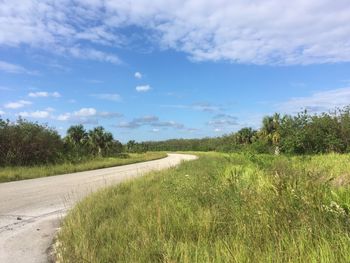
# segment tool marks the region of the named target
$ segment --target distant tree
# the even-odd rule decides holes
[[[348,152],[350,152],[350,107],[348,106],[343,109],[340,109],[338,110],[339,114],[339,120],[340,124],[341,136],[340,134],[343,144],[345,145],[347,153]]]
[[[113,136],[110,132],[106,132],[104,128],[101,126],[99,126],[94,128],[94,129],[89,131],[88,135],[90,144],[92,148],[95,155],[102,156],[104,152],[108,151],[108,147],[110,146],[113,141]]]
[[[66,138],[67,140],[75,145],[81,145],[87,142],[88,138],[88,134],[85,129],[83,125],[79,124],[81,125],[75,125],[71,126],[68,128]]]
[[[135,149],[136,144],[135,140],[129,140],[126,145],[127,151],[129,152],[133,152]]]
[[[236,139],[236,143],[241,144],[251,144],[253,141],[254,136],[256,135],[256,131],[249,127],[247,127],[240,129],[235,135]]]
[[[346,146],[342,139],[341,123],[339,121],[338,117],[334,114],[328,114],[324,113],[320,115],[315,115],[311,117],[311,121],[307,127],[306,131],[308,135],[309,146],[312,148],[308,151],[312,153],[337,152],[345,152]]]
[[[294,153],[299,154],[303,154],[309,151],[310,147],[309,140],[306,129],[310,122],[310,118],[306,111],[299,113],[295,116],[287,115],[283,117],[282,122],[280,127],[281,135],[281,148],[282,152],[293,154]]]
[[[107,155],[112,155],[112,156],[120,154],[123,150],[123,146],[122,143],[117,140],[112,140],[114,141],[110,142],[108,148],[106,152]]]
[[[266,140],[267,143],[275,148],[273,152],[278,153],[280,152],[280,143],[281,137],[280,130],[281,118],[280,114],[276,113],[272,116],[265,116],[262,121],[262,127],[260,131],[260,135],[262,139]]]

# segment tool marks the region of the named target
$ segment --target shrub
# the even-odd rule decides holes
[[[1,120],[0,123],[0,143],[1,147],[0,154],[0,165],[29,165],[53,163],[59,162],[63,157],[63,143],[57,131],[45,125],[41,125],[37,123],[29,122],[20,118],[17,122],[13,123]]]

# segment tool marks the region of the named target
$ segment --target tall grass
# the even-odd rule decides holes
[[[337,166],[347,166],[348,155],[327,155],[304,158],[249,155],[204,154],[196,161],[184,163],[179,167],[156,173],[116,186],[98,192],[85,199],[72,210],[63,222],[63,228],[59,234],[58,259],[62,262],[350,262],[350,189],[344,186],[336,188],[332,185],[332,181],[350,171]]]
[[[166,157],[166,153],[162,152],[148,152],[146,153],[135,153],[124,155],[119,156],[121,157],[102,157],[94,159],[90,159],[77,163],[71,163],[67,162],[62,164],[53,165],[31,166],[3,167],[2,169],[0,166],[0,182],[4,182],[43,177],[62,174],[104,168],[129,164],[145,161],[153,160],[162,158]]]

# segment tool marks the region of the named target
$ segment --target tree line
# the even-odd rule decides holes
[[[236,132],[219,137],[198,139],[175,139],[163,141],[151,141],[145,143],[148,150],[157,151],[186,151],[190,150],[197,151],[220,151],[224,152],[245,151],[251,151],[257,153],[274,153],[297,154],[315,154],[333,152],[341,153],[350,152],[350,106],[319,114],[312,114],[305,110],[295,115],[283,115],[276,113],[273,115],[264,117],[260,129],[254,129],[250,127],[245,127]]]
[[[260,129],[254,129],[250,127],[245,127],[236,132],[218,137],[197,139],[175,139],[160,141],[137,142],[133,139],[123,145],[101,126],[86,131],[83,125],[73,125],[67,131],[66,135],[62,138],[56,130],[44,125],[19,118],[16,122],[0,119],[0,166],[13,165],[32,165],[58,163],[67,161],[72,162],[78,162],[91,158],[111,156],[121,156],[122,152],[170,151],[217,151],[224,152],[247,151],[258,153],[312,154],[334,152],[343,153],[350,152],[350,107],[344,108],[318,114],[312,114],[306,111],[301,112],[295,115],[282,115],[277,113],[273,115],[264,117]]]
[[[99,157],[112,156],[116,156],[122,152],[123,146],[119,141],[114,139],[112,134],[100,126],[87,131],[82,125],[74,125],[69,128],[65,137],[61,137],[56,130],[45,125],[40,124],[28,121],[20,118],[14,124],[8,120],[4,120],[0,119],[0,166],[15,165],[34,165],[49,164],[65,162],[79,162],[83,160]]]

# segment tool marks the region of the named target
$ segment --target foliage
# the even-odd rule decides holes
[[[113,141],[113,136],[110,132],[106,132],[104,128],[101,126],[99,126],[89,131],[88,136],[89,140],[88,141],[90,145],[93,155],[98,156],[106,155],[108,152],[111,145]]]
[[[63,147],[63,143],[60,137],[56,131],[46,126],[20,119],[15,124],[0,119],[0,166],[7,165],[33,165],[39,163],[45,164],[52,163],[56,163],[62,160]]]
[[[15,167],[11,166],[7,167],[0,167],[0,182],[6,182],[13,181],[36,178],[57,175],[77,172],[89,170],[98,169],[123,165],[158,159],[166,157],[166,153],[162,152],[146,152],[148,153],[137,154],[139,153],[123,154],[118,154],[113,157],[99,157],[78,162],[71,162],[67,161],[59,164],[39,165],[29,167],[25,166],[19,166]]]
[[[53,129],[47,126],[27,121],[20,118],[16,122],[12,123],[8,120],[4,120],[0,119],[0,166],[24,166],[54,164],[66,162],[80,162],[97,157],[117,156],[122,152],[123,146],[119,141],[114,139],[112,134],[108,132],[102,127],[96,127],[90,131],[86,131],[83,125],[73,125],[67,131],[66,137],[62,139],[60,135]]]
[[[236,132],[221,137],[197,139],[180,139],[146,143],[149,150],[174,151],[189,151],[187,150],[200,151],[235,152],[246,151],[256,153],[278,153],[280,152],[290,154],[313,154],[335,152],[339,153],[350,152],[350,108],[346,107],[329,113],[311,114],[306,111],[301,112],[296,115],[281,115],[276,113],[271,116],[267,116],[263,118],[261,128],[257,131],[247,127],[243,128]]]
[[[200,159],[192,162],[187,162],[176,168],[148,175],[142,178],[103,190],[85,199],[74,208],[64,220],[62,229],[59,234],[58,259],[63,262],[348,262],[350,257],[350,188],[335,188],[332,182],[345,175],[349,177],[350,155],[330,154],[326,155],[294,157],[249,154],[200,154]]]
[[[138,143],[134,140],[129,140],[126,145],[126,151],[132,153],[140,153],[147,152],[148,150],[148,145],[142,142],[143,143]]]
[[[119,141],[114,139],[112,134],[100,126],[88,131],[81,125],[73,125],[67,131],[67,135],[62,139],[55,130],[46,126],[20,119],[14,123],[0,119],[0,166],[11,165],[36,165],[54,163],[61,163],[67,161],[76,163],[99,157],[115,156],[124,151],[131,153],[143,153],[149,151],[206,151],[229,152],[271,153],[300,154],[314,154],[335,152],[340,153],[350,152],[350,108],[346,107],[329,113],[311,114],[306,111],[301,112],[295,115],[275,115],[263,117],[261,129],[255,130],[247,126],[236,132],[219,137],[196,139],[174,139],[163,141],[137,142],[131,139],[124,147]]]

